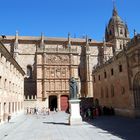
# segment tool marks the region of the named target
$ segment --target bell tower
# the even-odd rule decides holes
[[[105,40],[106,42],[110,42],[114,44],[113,49],[112,47],[113,51],[113,54],[116,54],[122,50],[123,50],[126,45],[126,43],[130,40],[128,28],[126,23],[124,23],[124,21],[119,17],[117,9],[114,3],[113,5],[113,9],[112,16],[109,21],[108,25],[106,26],[105,33]]]

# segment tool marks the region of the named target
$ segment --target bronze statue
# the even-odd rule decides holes
[[[72,79],[71,77],[69,81],[70,89],[70,99],[77,99],[78,89],[77,83],[74,77],[72,77]]]

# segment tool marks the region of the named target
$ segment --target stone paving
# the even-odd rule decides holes
[[[0,140],[124,140],[122,139],[129,140],[137,140],[140,136],[139,132],[140,130],[140,120],[136,120],[123,118],[115,117],[101,117],[91,120],[88,124],[87,122],[83,122],[83,124],[78,126],[72,126],[68,125],[68,116],[70,115],[63,112],[51,112],[51,114],[49,115],[23,115],[14,119],[11,120],[10,123],[7,123],[0,125]],[[134,133],[133,129],[137,130],[139,130]],[[132,131],[133,132],[135,136],[133,138],[133,134],[130,132]],[[123,132],[130,133],[128,135]],[[130,125],[127,123],[132,122]],[[128,130],[126,132],[124,128]]]

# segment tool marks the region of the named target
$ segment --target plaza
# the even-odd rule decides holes
[[[68,2],[36,0],[36,1],[23,1],[13,0],[16,2],[1,2],[1,13],[7,13],[1,15],[0,52],[0,140],[140,140],[140,59],[140,31],[138,31],[140,23],[136,20],[139,15],[135,15],[139,13],[138,0],[134,2],[117,0],[118,4],[113,0],[113,5],[106,1],[101,2],[97,1],[86,0],[85,2],[72,0]],[[135,25],[131,25],[133,20]]]
[[[140,119],[133,119],[115,116],[103,116],[96,118],[93,119],[88,122],[83,122],[83,124],[81,125],[76,125],[72,126],[68,125],[68,119],[69,115],[64,112],[51,112],[50,115],[27,115],[25,114],[15,118],[11,119],[9,123],[1,124],[0,127],[0,140],[53,140],[138,140],[140,135],[139,133],[140,125]]]

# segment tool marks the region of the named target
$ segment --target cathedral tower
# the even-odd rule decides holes
[[[116,8],[114,4],[113,11],[111,19],[110,19],[105,31],[105,38],[106,42],[109,42],[114,43],[113,52],[113,54],[117,54],[119,52],[125,47],[126,43],[130,40],[129,35],[128,27],[127,26],[125,22],[124,24],[124,22],[119,16]]]

